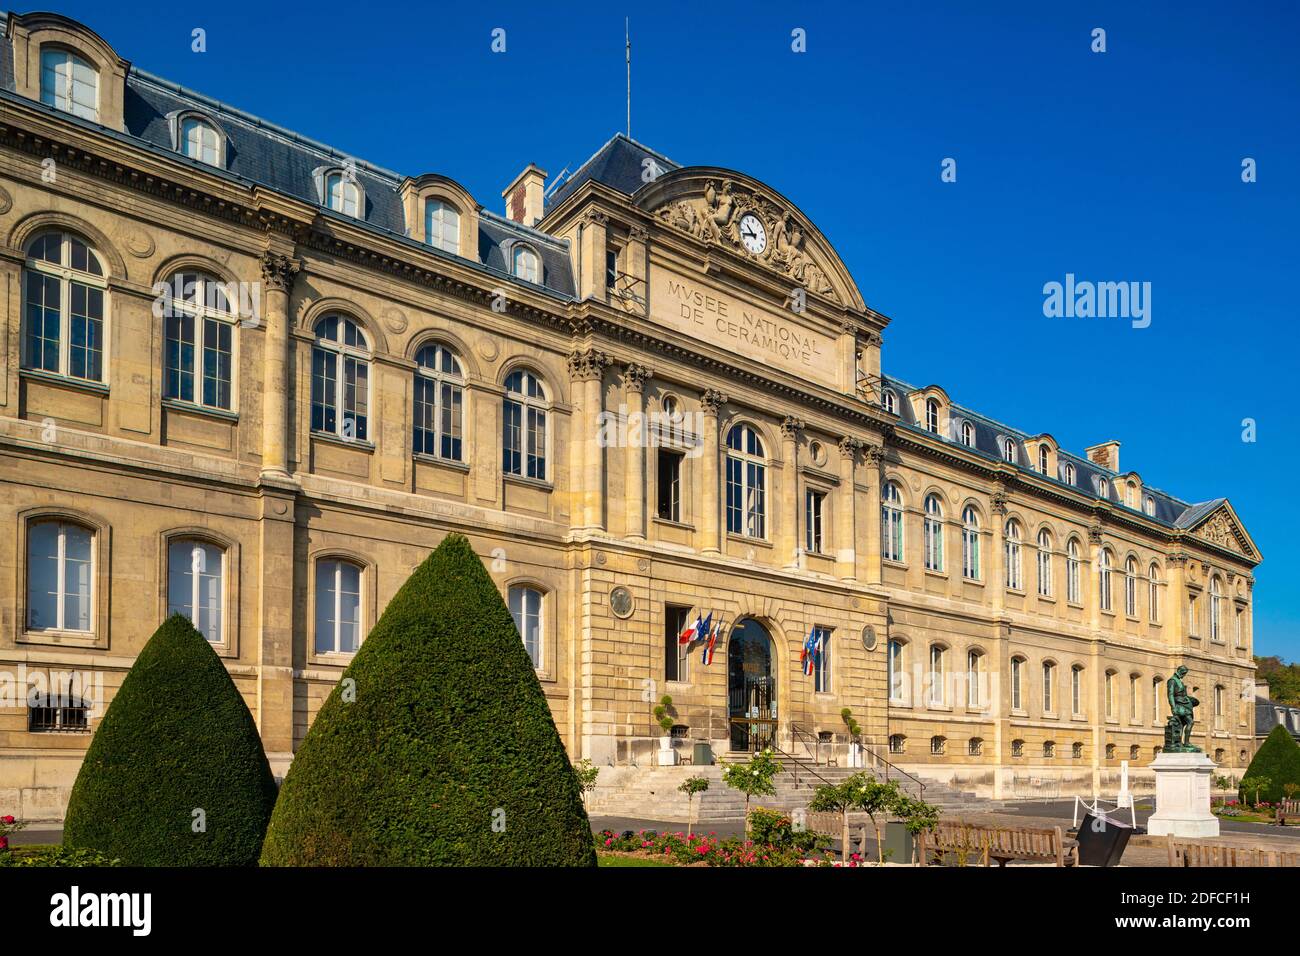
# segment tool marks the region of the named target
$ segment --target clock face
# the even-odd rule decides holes
[[[742,244],[751,254],[760,254],[765,250],[767,243],[766,231],[762,223],[753,213],[742,216],[739,227]]]

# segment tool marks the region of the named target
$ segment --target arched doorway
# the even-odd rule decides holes
[[[765,627],[756,620],[745,619],[733,626],[728,643],[728,709],[731,749],[735,751],[752,751],[774,743],[777,717],[777,700],[772,641]]]

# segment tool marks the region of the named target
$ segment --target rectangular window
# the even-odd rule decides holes
[[[1081,706],[1082,698],[1081,678],[1082,672],[1080,668],[1076,667],[1071,670],[1071,694],[1072,714],[1079,716],[1082,712]]]
[[[606,284],[608,294],[612,296],[617,294],[618,268],[618,248],[607,248],[606,257]]]
[[[1023,710],[1022,682],[1023,678],[1023,660],[1014,657],[1011,662],[1011,705],[1013,710]]]
[[[1140,704],[1139,693],[1139,680],[1137,676],[1130,676],[1130,721],[1139,721]]]
[[[360,642],[361,618],[361,567],[345,561],[333,560],[319,560],[316,566],[316,615],[315,648],[318,653],[351,653],[356,651]]]
[[[1188,601],[1188,636],[1194,638],[1199,637],[1198,620],[1198,610],[1197,599],[1195,595],[1190,595]]]
[[[665,681],[688,681],[689,645],[679,644],[679,638],[688,625],[691,608],[665,604],[665,625],[664,629],[665,651]]]
[[[224,553],[217,546],[193,540],[175,540],[168,547],[168,614],[178,613],[190,619],[196,629],[210,642],[221,643],[223,638],[224,584]]]
[[[337,385],[337,354],[323,349],[313,349],[311,426],[312,430],[333,433],[337,432],[337,420],[334,402]]]
[[[831,692],[831,629],[820,626],[814,626],[814,635],[819,641],[819,649],[814,662],[814,688],[816,692],[827,693]]]
[[[30,526],[28,541],[28,629],[89,632],[91,628],[93,532],[79,526],[56,521],[41,521]]]
[[[823,522],[826,497],[826,493],[809,489],[806,493],[805,500],[806,550],[812,553],[819,554],[824,553]]]
[[[511,588],[509,594],[509,606],[517,628],[535,668],[541,668],[542,634],[543,621],[542,614],[543,596],[541,592],[531,587],[516,586]]]
[[[929,704],[936,706],[944,706],[945,700],[944,649],[938,645],[932,645],[930,649],[930,683]]]
[[[664,521],[681,522],[681,476],[684,454],[659,448],[657,459],[657,516]]]
[[[1043,665],[1043,712],[1050,713],[1054,712],[1054,668],[1048,664]]]
[[[888,645],[888,665],[890,682],[889,687],[890,702],[901,703],[905,700],[905,676],[903,670],[903,645],[897,641],[890,641]]]

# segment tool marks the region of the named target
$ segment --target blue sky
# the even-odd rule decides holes
[[[93,27],[134,64],[400,173],[444,172],[498,211],[501,189],[530,160],[555,174],[584,160],[625,123],[623,16],[631,15],[633,39],[633,136],[679,163],[737,168],[767,182],[798,204],[837,247],[871,306],[894,318],[885,338],[885,370],[916,385],[940,383],[955,401],[1034,433],[1047,431],[1072,451],[1112,437],[1122,441],[1122,464],[1151,484],[1192,502],[1228,495],[1264,554],[1255,591],[1257,652],[1300,659],[1300,611],[1291,582],[1300,576],[1293,474],[1298,470],[1292,399],[1300,343],[1294,287],[1300,240],[1300,61],[1294,55],[1300,6],[1292,3],[673,3],[492,3],[444,9],[442,4],[319,3],[289,21],[266,4],[58,3],[52,7]],[[1090,280],[1151,282],[1151,325],[1141,330],[1122,319],[1048,319],[1043,315],[1043,285],[1071,274]],[[957,182],[942,183],[939,166],[949,156],[957,162]],[[506,30],[506,53],[491,53],[491,30]],[[207,52],[191,52],[191,30],[206,30]],[[1258,182],[1240,180],[1245,157],[1257,161]],[[806,30],[807,53],[790,50],[794,28]],[[1244,418],[1257,420],[1257,442],[1242,442]],[[1090,51],[1096,27],[1106,29],[1106,53]]]

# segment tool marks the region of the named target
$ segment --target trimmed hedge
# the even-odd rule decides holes
[[[374,866],[379,865],[596,865],[592,837],[578,782],[513,619],[488,573],[464,536],[451,535],[419,566],[389,604],[316,717],[292,764],[273,814],[262,854],[262,865]]]
[[[187,618],[175,613],[158,628],[136,660],[96,729],[73,789],[64,826],[64,845],[70,849],[95,850],[128,866],[255,866],[276,796],[276,786],[252,716],[217,654]]]
[[[1275,804],[1286,796],[1282,786],[1288,783],[1300,784],[1300,747],[1283,726],[1279,725],[1274,727],[1253,758],[1243,778],[1263,776],[1269,778],[1270,785],[1259,790],[1259,800]],[[1254,799],[1253,789],[1249,794],[1239,789],[1239,800],[1245,804],[1247,798]]]

